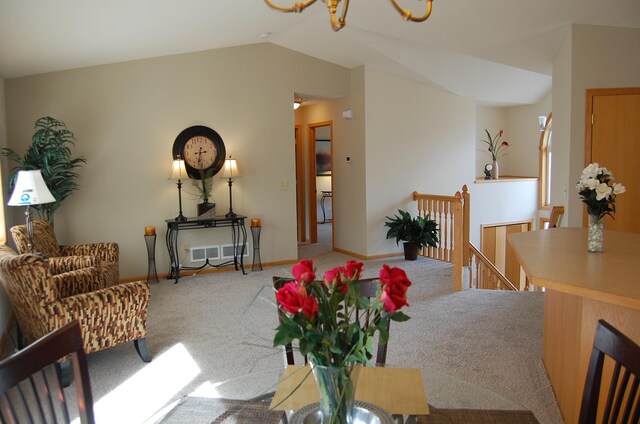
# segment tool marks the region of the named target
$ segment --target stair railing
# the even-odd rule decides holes
[[[508,290],[519,291],[500,270],[496,268],[494,264],[471,243],[469,243],[470,258],[469,277],[469,288],[476,289]]]
[[[437,247],[428,246],[422,249],[420,254],[426,257],[452,263],[454,268],[454,290],[458,291],[462,290],[463,270],[463,264],[468,264],[469,258],[468,244],[469,240],[469,215],[470,201],[466,184],[462,189],[462,193],[458,192],[453,196],[432,195],[413,192],[413,200],[417,201],[418,211],[419,216],[428,216],[438,224],[439,242]]]

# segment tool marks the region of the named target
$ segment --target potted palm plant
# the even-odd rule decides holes
[[[71,149],[76,140],[73,133],[67,129],[65,123],[51,117],[44,117],[37,120],[35,124],[36,131],[32,138],[32,144],[22,157],[10,148],[2,148],[2,155],[17,163],[17,166],[10,170],[9,187],[9,193],[13,192],[18,172],[22,170],[40,170],[47,187],[56,200],[56,202],[32,206],[41,216],[53,225],[54,221],[54,214],[64,200],[79,187],[76,181],[79,175],[74,170],[86,164],[85,157],[72,158]]]
[[[395,238],[398,245],[400,241],[404,241],[404,254],[406,260],[416,260],[418,251],[424,247],[429,246],[437,247],[438,241],[438,226],[436,222],[430,218],[428,214],[423,217],[419,216],[413,217],[407,212],[402,210],[398,210],[399,215],[397,214],[392,218],[388,217],[385,226],[390,228],[387,232],[386,238],[389,239]]]

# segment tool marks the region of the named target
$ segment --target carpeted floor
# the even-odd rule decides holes
[[[271,275],[290,275],[289,265],[241,275],[235,271],[183,277],[177,285],[165,280],[151,286],[152,296],[148,322],[148,347],[154,358],[150,364],[142,364],[132,345],[120,346],[90,355],[89,363],[97,423],[132,423],[157,422],[181,400],[195,392],[220,392],[226,386],[219,383],[248,373],[253,376],[242,388],[243,392],[265,393],[274,372],[283,367],[283,351],[270,347],[277,320],[271,284]],[[403,267],[413,282],[409,290],[408,322],[392,325],[388,363],[398,366],[417,367],[423,370],[430,403],[435,406],[459,407],[484,405],[488,408],[517,407],[532,410],[542,424],[563,423],[541,359],[542,320],[543,300],[540,293],[514,293],[470,290],[456,293],[452,291],[452,269],[449,264],[423,259],[412,262],[395,258],[384,261],[365,262],[365,277],[376,276],[382,263]],[[345,261],[349,257],[330,251],[330,224],[319,225],[321,242],[317,245],[301,245],[299,257],[315,258],[319,273]],[[170,422],[199,423],[196,412],[191,416]],[[232,398],[233,393],[223,393]]]

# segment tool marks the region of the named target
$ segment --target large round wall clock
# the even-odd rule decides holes
[[[174,160],[179,157],[183,159],[185,163],[185,168],[190,178],[199,179],[203,179],[211,177],[217,174],[222,168],[224,164],[226,152],[224,142],[218,133],[209,127],[197,125],[187,128],[180,133],[176,138],[173,145],[172,153]]]

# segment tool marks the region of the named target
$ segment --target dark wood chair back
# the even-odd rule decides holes
[[[376,294],[378,285],[375,278],[368,278],[359,280],[360,295],[370,299],[376,296]],[[382,365],[386,364],[387,350],[388,343],[381,344],[379,342],[376,355],[376,365]],[[293,347],[290,343],[285,346],[285,357],[288,365],[294,365],[295,361],[293,351]],[[285,284],[294,280],[289,278],[273,276],[273,282],[274,288],[277,290]],[[365,325],[368,325],[373,318],[368,310],[361,315],[361,311],[356,310],[356,319],[363,321]],[[282,321],[282,312],[278,309],[279,320]],[[387,333],[389,333],[390,325],[388,325],[386,329]],[[307,361],[305,357],[305,364]]]
[[[603,381],[603,371],[606,357],[612,359],[614,364],[611,379],[604,384],[609,387],[600,423],[632,423],[636,424],[640,422],[640,394],[638,390],[640,382],[640,347],[626,336],[605,321],[600,319],[597,326],[592,353],[589,364],[580,412],[579,424],[595,424],[597,419],[601,388]]]
[[[549,221],[549,228],[557,228],[559,225],[562,218],[564,214],[564,207],[562,206],[553,206],[551,210]]]
[[[84,351],[80,327],[77,321],[73,321],[35,341],[30,345],[0,362],[0,422],[6,423],[33,422],[53,423],[60,422],[67,423],[77,414],[82,424],[94,424],[93,404],[86,358]],[[76,408],[68,402],[63,389],[63,374],[58,361],[66,357],[70,360],[73,377],[76,387]]]

